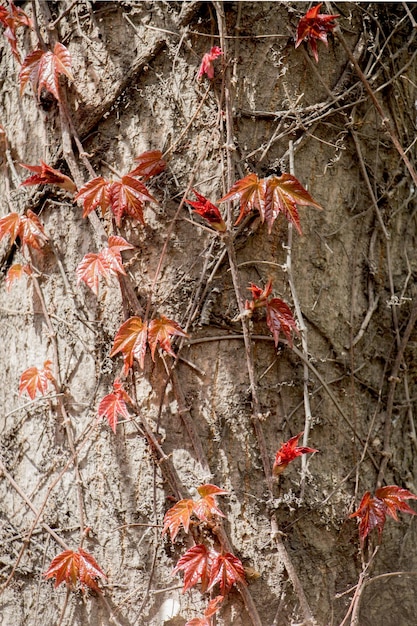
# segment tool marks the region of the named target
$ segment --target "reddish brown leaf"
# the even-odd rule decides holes
[[[292,347],[292,331],[299,332],[291,310],[287,304],[282,300],[278,298],[271,298],[266,305],[266,318],[267,324],[274,338],[274,342],[276,347],[278,346],[280,331],[283,331],[289,343],[290,347]]]
[[[45,578],[56,578],[54,587],[58,587],[62,582],[66,582],[70,589],[75,590],[77,579],[82,586],[87,586],[99,593],[102,593],[95,580],[96,578],[107,578],[91,554],[80,548],[78,551],[67,550],[61,553],[54,558],[49,568],[44,574]]]
[[[116,219],[117,226],[120,226],[122,217],[126,214],[137,219],[144,225],[143,210],[144,202],[148,201],[157,202],[142,183],[134,178],[130,174],[122,177],[121,181],[117,181],[112,183],[109,187],[111,207]]]
[[[69,177],[63,174],[58,170],[54,169],[42,161],[40,166],[34,166],[21,163],[21,166],[36,174],[24,180],[21,184],[23,186],[27,185],[48,184],[59,186],[71,192],[76,191],[76,185]]]
[[[151,351],[152,359],[154,360],[155,351],[159,342],[161,348],[173,357],[177,357],[171,346],[171,338],[174,336],[180,336],[187,337],[188,335],[181,328],[178,323],[163,316],[161,318],[152,320],[149,325],[148,338],[149,346]]]
[[[417,514],[404,500],[411,499],[417,500],[417,496],[408,490],[395,485],[391,485],[380,488],[375,491],[375,496],[379,499],[383,501],[386,508],[386,513],[395,520],[398,521],[397,511],[405,512],[413,515]]]
[[[356,516],[360,518],[359,532],[361,545],[363,546],[364,541],[367,536],[374,528],[378,528],[379,539],[381,540],[383,530],[386,518],[386,507],[383,501],[377,498],[371,496],[370,492],[365,492],[358,509],[348,517],[352,518]]]
[[[152,151],[146,151],[135,158],[135,162],[138,163],[137,167],[128,174],[128,176],[138,176],[143,178],[146,180],[161,173],[166,168],[166,161],[162,157],[162,152],[158,150],[154,150]]]
[[[19,214],[15,212],[12,212],[0,219],[0,240],[4,237],[8,235],[10,238],[10,245],[12,245],[16,239],[19,233],[21,222]]]
[[[214,229],[220,232],[226,232],[226,225],[217,206],[213,204],[206,198],[194,189],[192,190],[199,201],[194,201],[186,200],[187,204],[193,207],[194,212],[200,215],[212,225]]]
[[[186,533],[188,533],[191,517],[193,511],[194,501],[191,499],[182,499],[167,511],[164,517],[163,535],[169,530],[170,532],[171,540],[174,541],[176,536],[178,533],[181,526],[182,525]]]
[[[29,265],[13,264],[9,269],[7,273],[5,283],[7,292],[11,290],[12,285],[15,281],[20,279],[24,275],[22,274],[31,275],[32,271]]]
[[[19,63],[21,62],[19,53],[17,49],[17,43],[16,32],[17,28],[24,26],[31,28],[33,27],[32,21],[24,11],[20,8],[15,6],[13,2],[9,2],[9,8],[2,6],[0,6],[0,21],[5,27],[4,35],[11,45],[13,55],[15,56]]]
[[[218,583],[222,597],[223,596],[227,595],[233,585],[239,583],[246,586],[245,572],[241,560],[231,553],[220,554],[212,550],[212,559],[210,573],[210,580],[208,590],[212,589]]]
[[[134,358],[138,361],[141,368],[143,369],[147,342],[147,323],[145,323],[138,317],[131,317],[121,325],[116,335],[110,356],[112,357],[121,352],[124,359],[124,374],[127,374],[128,370],[132,367]]]
[[[257,286],[253,283],[250,283],[250,286],[248,288],[252,293],[253,301],[250,302],[246,301],[245,308],[252,311],[256,308],[266,306],[268,299],[272,292],[272,281],[269,279],[264,289]]]
[[[115,434],[119,415],[125,418],[129,418],[129,413],[125,403],[127,402],[132,404],[132,401],[128,394],[124,391],[122,382],[117,378],[113,384],[113,392],[105,396],[101,401],[98,408],[98,414],[100,418],[105,417],[108,421],[110,426]]]
[[[29,79],[35,92],[39,98],[42,88],[44,88],[55,96],[58,101],[60,100],[59,91],[59,76],[62,74],[66,75],[70,80],[74,80],[71,71],[71,55],[65,46],[58,41],[54,47],[54,51],[35,50],[27,56],[23,62],[19,76],[20,86],[20,95],[22,95]]]
[[[25,215],[21,216],[20,219],[19,235],[23,246],[27,245],[35,249],[40,250],[48,240],[47,234],[46,235],[42,224],[36,214],[29,209],[28,209]]]
[[[299,434],[291,438],[286,442],[281,444],[281,448],[277,451],[273,467],[273,475],[276,476],[280,475],[293,460],[303,454],[318,452],[318,450],[303,446],[299,447],[298,442],[303,433],[302,431]]]
[[[48,391],[48,381],[54,382],[54,378],[51,371],[52,362],[48,360],[44,362],[44,368],[40,369],[33,367],[29,368],[22,373],[19,384],[19,395],[22,395],[25,391],[29,396],[33,401],[38,392],[44,397]]]
[[[110,205],[111,205],[110,196],[110,191],[111,183],[102,177],[97,177],[92,179],[83,185],[74,199],[82,202],[84,208],[83,215],[84,218],[97,207],[100,207],[103,217]]]
[[[314,201],[310,194],[304,188],[295,177],[289,174],[284,173],[278,177],[274,175],[268,178],[264,179],[266,184],[265,195],[265,200],[264,217],[268,225],[269,232],[271,232],[274,221],[281,211],[288,221],[294,224],[299,234],[302,234],[299,218],[296,205],[309,205],[319,209],[323,209],[320,205]]]
[[[209,53],[205,53],[202,60],[199,70],[197,78],[199,80],[206,74],[209,79],[214,79],[214,70],[213,61],[223,54],[222,50],[217,46],[213,46]]]
[[[179,560],[172,573],[173,575],[179,571],[184,571],[184,586],[182,592],[183,593],[193,586],[201,582],[201,591],[204,592],[207,588],[210,581],[210,563],[213,551],[208,549],[204,544],[198,544],[189,549]]]
[[[334,15],[318,14],[322,4],[321,3],[308,10],[306,14],[300,19],[297,30],[297,38],[295,46],[296,48],[300,45],[302,41],[307,40],[310,44],[316,62],[318,62],[317,40],[323,41],[327,47],[327,36],[336,26],[333,20],[337,19],[341,15]]]
[[[224,197],[219,200],[219,203],[239,198],[240,202],[240,214],[236,222],[236,226],[244,216],[254,209],[258,209],[261,214],[261,216],[264,215],[265,193],[265,186],[264,179],[259,179],[257,175],[253,173],[241,179],[234,184],[229,192]]]

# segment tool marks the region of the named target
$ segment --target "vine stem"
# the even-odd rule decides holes
[[[305,417],[303,439],[303,446],[307,447],[312,419],[308,384],[309,386],[309,369],[306,361],[308,361],[308,350],[307,329],[302,312],[292,269],[292,253],[293,231],[293,223],[288,223],[288,233],[286,263],[287,276],[296,313],[297,321],[301,337],[302,351],[304,357],[303,370],[303,396]],[[301,490],[301,498],[303,499],[304,495],[306,474],[307,472],[307,455],[303,454],[302,459]],[[289,156],[290,174],[295,176],[294,155],[294,148],[293,141],[289,140]]]

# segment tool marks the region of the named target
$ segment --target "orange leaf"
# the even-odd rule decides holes
[[[178,323],[163,316],[161,318],[152,320],[149,325],[148,340],[151,351],[152,358],[154,361],[154,356],[157,345],[159,343],[162,349],[172,356],[177,357],[171,346],[171,336],[180,336],[187,337],[188,335],[181,328]]]
[[[21,166],[36,174],[24,180],[21,184],[22,186],[42,184],[49,184],[61,187],[71,192],[76,191],[76,185],[70,178],[59,171],[51,167],[42,161],[40,166],[34,166],[21,163]]]
[[[120,226],[121,220],[124,214],[126,214],[137,219],[144,225],[143,210],[144,202],[149,201],[157,202],[142,183],[134,178],[130,175],[124,175],[120,181],[113,182],[110,186],[109,190],[110,194],[111,207],[116,219],[117,226]]]
[[[35,50],[27,56],[23,62],[19,76],[20,84],[20,95],[22,95],[29,79],[39,99],[42,88],[44,88],[55,96],[55,98],[60,102],[59,89],[59,75],[64,74],[72,81],[73,77],[70,71],[71,67],[71,56],[67,48],[58,41],[54,47],[54,51]]]
[[[21,223],[19,214],[15,212],[12,212],[0,219],[0,240],[8,234],[10,238],[10,245],[12,245],[19,234],[20,226]]]
[[[194,502],[193,511],[200,520],[205,521],[209,521],[216,515],[223,517],[226,517],[217,506],[214,496],[219,495],[228,495],[228,491],[223,490],[212,484],[205,484],[197,488],[197,490],[201,498]]]
[[[262,216],[264,215],[265,193],[265,187],[264,180],[259,178],[254,172],[241,179],[234,184],[231,189],[219,202],[220,203],[237,198],[240,198],[240,214],[236,222],[237,225],[244,216],[254,209],[258,209]]]
[[[45,578],[55,578],[55,588],[65,581],[70,589],[74,590],[78,579],[82,586],[85,585],[99,593],[102,593],[94,579],[99,578],[107,578],[91,554],[80,548],[78,551],[67,550],[61,553],[54,558],[49,568],[44,574]]]
[[[201,582],[201,591],[204,592],[207,588],[210,577],[210,564],[212,553],[214,551],[208,549],[204,544],[198,544],[187,550],[185,554],[180,558],[172,573],[173,575],[179,571],[184,571],[184,586],[181,593],[183,593],[193,586],[200,582]]]
[[[88,287],[92,290],[95,295],[98,295],[99,278],[103,277],[107,284],[111,273],[116,273],[111,270],[110,262],[100,253],[87,253],[82,260],[76,269],[77,281],[77,286],[81,280],[85,282]]]
[[[48,240],[48,238],[45,232],[42,224],[36,214],[28,208],[26,215],[20,216],[20,223],[19,234],[23,246],[27,245],[39,251]]]
[[[121,255],[121,251],[132,249],[135,248],[122,237],[118,236],[110,236],[108,240],[108,247],[103,249],[101,252],[102,257],[107,260],[110,266],[110,270],[114,273],[119,273],[125,275],[126,273],[124,269]]]
[[[29,265],[13,264],[9,269],[7,273],[5,283],[7,292],[9,292],[12,286],[13,282],[21,278],[23,274],[30,275],[33,273]]]
[[[44,362],[44,368],[40,369],[33,367],[29,368],[22,373],[19,384],[19,395],[22,395],[25,391],[33,401],[38,391],[44,397],[47,393],[48,381],[54,381],[50,366],[51,366],[52,362],[48,360]]]
[[[121,352],[124,359],[124,373],[127,374],[128,370],[132,367],[134,358],[138,361],[141,368],[143,369],[146,349],[147,337],[147,323],[144,323],[139,317],[133,316],[121,325],[115,337],[114,344],[110,356],[112,357]]]
[[[132,403],[132,401],[128,394],[124,390],[121,382],[118,378],[114,381],[113,388],[113,392],[105,396],[101,401],[98,408],[98,413],[99,417],[106,417],[110,426],[115,434],[119,415],[126,418],[129,418],[129,414],[126,406],[126,402]]]
[[[191,517],[193,511],[194,501],[191,499],[182,499],[167,511],[164,517],[163,535],[169,530],[170,532],[171,540],[174,541],[176,536],[178,533],[181,526],[182,525],[186,533],[188,533]]]
[[[288,221],[293,223],[300,235],[302,234],[299,218],[296,205],[309,205],[321,210],[323,208],[315,201],[294,176],[285,173],[278,177],[274,175],[268,178],[264,179],[266,184],[265,195],[265,211],[264,216],[268,225],[269,232],[271,232],[274,221],[281,211]]]
[[[138,163],[137,167],[128,174],[128,176],[138,176],[142,177],[146,180],[162,172],[166,166],[166,161],[162,157],[162,152],[158,150],[154,150],[152,151],[146,151],[135,158],[135,162]]]
[[[97,177],[92,179],[82,186],[78,193],[76,195],[74,199],[82,202],[84,208],[83,215],[84,218],[97,207],[100,207],[103,216],[108,208],[110,207],[110,189],[111,183],[102,177]]]
[[[211,599],[204,613],[205,617],[210,617],[216,613],[220,606],[220,605],[224,599],[224,596],[220,595],[219,595],[212,599]]]

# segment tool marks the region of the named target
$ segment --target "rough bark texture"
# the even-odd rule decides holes
[[[356,521],[348,519],[364,492],[382,484],[396,484],[417,493],[415,411],[417,390],[414,362],[417,342],[413,319],[417,267],[415,184],[383,121],[336,32],[327,48],[320,42],[318,65],[305,44],[294,50],[295,27],[310,5],[288,2],[65,2],[18,3],[31,15],[34,8],[45,43],[63,42],[72,54],[74,83],[61,79],[61,88],[84,153],[75,142],[52,95],[36,100],[29,86],[20,99],[17,64],[4,37],[0,43],[1,120],[9,145],[1,154],[1,215],[33,209],[39,216],[52,243],[30,257],[39,274],[36,280],[23,278],[7,293],[3,279],[12,263],[23,262],[22,250],[2,239],[0,423],[1,434],[0,521],[1,624],[180,626],[203,613],[208,597],[195,588],[181,595],[181,576],[171,577],[172,568],[193,540],[181,532],[174,544],[160,532],[164,514],[178,497],[191,497],[200,483],[211,482],[231,493],[217,500],[227,519],[216,537],[244,562],[249,577],[247,590],[233,589],[216,615],[216,624],[285,626],[291,624],[384,626],[415,623],[417,608],[417,528],[415,518],[403,515],[386,523],[382,545],[363,576]],[[413,166],[415,151],[417,84],[415,8],[401,3],[340,3],[322,7],[323,12],[338,13],[341,32]],[[127,217],[118,232],[136,247],[123,255],[129,277],[123,282],[101,283],[98,297],[76,279],[75,270],[85,253],[97,251],[114,228],[109,216],[87,220],[70,195],[54,187],[18,187],[28,173],[17,164],[46,162],[74,177],[78,187],[95,175],[114,176],[132,170],[134,157],[150,148],[164,151],[169,167],[149,184],[160,205],[145,208],[145,226]],[[180,202],[192,186],[216,202],[234,182],[253,170],[261,177],[279,169],[288,173],[294,156],[294,174],[325,210],[300,207],[303,236],[292,233],[290,288],[287,222],[280,216],[270,234],[255,212],[242,224],[229,248]],[[137,403],[139,413],[112,432],[105,420],[97,421],[97,405],[121,373],[122,359],[109,357],[115,333],[127,316],[149,310],[150,316],[167,315],[188,330],[189,338],[174,345],[180,357],[172,371],[173,359],[163,353],[128,375],[124,386]],[[296,336],[294,352],[283,342],[276,351],[262,314],[249,321],[251,352],[245,346],[229,258],[236,256],[242,298],[250,282],[262,285],[273,279],[273,294],[300,308],[305,323],[304,348]],[[65,545],[77,550],[83,526],[92,528],[82,543],[107,574],[102,596],[56,588],[41,575]],[[261,454],[272,462],[281,442],[303,430],[309,431],[307,444],[321,453],[290,465],[278,483],[269,488]],[[59,372],[62,395],[32,400],[18,395],[19,377],[27,367],[40,366],[50,358]],[[201,57],[214,45],[222,45],[225,54],[215,62],[215,79],[196,81]],[[23,57],[38,45],[35,33],[21,29],[17,34]],[[195,526],[194,539],[215,541],[208,527]],[[374,535],[363,557],[366,563],[378,539]],[[46,27],[69,8],[54,30]]]

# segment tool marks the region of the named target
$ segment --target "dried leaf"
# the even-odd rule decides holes
[[[281,444],[281,446],[276,454],[272,472],[274,476],[280,475],[293,460],[303,454],[318,452],[318,450],[311,448],[302,446],[298,447],[298,442],[303,433],[302,431],[299,434],[291,438],[286,442]]]
[[[77,579],[83,587],[85,585],[99,593],[102,593],[94,579],[106,577],[104,573],[91,554],[90,554],[79,547],[78,551],[67,550],[61,553],[54,558],[49,568],[44,574],[45,578],[56,578],[54,588],[59,586],[62,582],[66,582],[70,589],[75,590]]]
[[[44,184],[49,184],[61,187],[71,192],[76,191],[76,185],[70,178],[59,171],[51,167],[42,161],[40,166],[34,166],[21,163],[21,166],[36,174],[24,180],[21,184],[21,186]]]
[[[295,47],[296,48],[305,40],[309,42],[314,57],[317,63],[318,61],[317,40],[322,41],[326,46],[328,45],[327,36],[336,26],[333,20],[337,19],[341,15],[334,15],[318,14],[322,4],[322,2],[314,7],[310,8],[304,16],[300,19],[297,30],[297,37]]]

